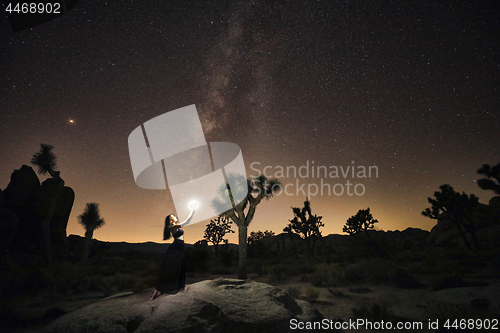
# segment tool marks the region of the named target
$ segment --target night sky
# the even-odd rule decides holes
[[[248,175],[255,174],[250,165],[260,170],[269,165],[268,174],[273,175],[279,166],[343,166],[377,166],[378,177],[323,178],[325,184],[364,184],[364,195],[319,194],[310,197],[313,213],[323,216],[323,234],[340,233],[347,218],[370,206],[381,230],[403,230],[410,226],[430,230],[436,222],[420,215],[429,205],[426,199],[446,183],[487,203],[494,192],[478,189],[476,171],[483,163],[499,164],[499,81],[500,77],[499,36],[499,1],[190,1],[80,1],[74,9],[53,21],[13,34],[3,14],[0,25],[0,189],[5,189],[14,170],[29,162],[41,143],[54,145],[62,178],[75,192],[76,198],[67,228],[68,234],[85,234],[77,219],[87,202],[98,202],[107,225],[93,234],[100,241],[161,242],[164,217],[175,211],[169,190],[144,190],[135,185],[128,152],[128,134],[140,124],[163,113],[196,103],[207,141],[234,142],[241,147]],[[289,193],[261,202],[248,231],[269,230],[279,234],[293,216],[290,206],[301,207],[306,197],[297,189],[295,177],[282,177],[283,185],[290,184]],[[189,243],[202,239],[206,221],[185,228],[185,241]],[[300,179],[298,185],[320,184],[321,178]],[[230,242],[237,242],[236,233],[229,236]]]

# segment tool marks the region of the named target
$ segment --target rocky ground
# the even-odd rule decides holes
[[[465,319],[494,319],[500,316],[500,289],[498,248],[490,241],[482,251],[470,251],[459,244],[444,246],[425,246],[428,233],[417,229],[408,229],[402,232],[373,232],[372,241],[336,235],[326,237],[317,256],[310,258],[303,254],[298,257],[292,252],[295,248],[287,237],[278,237],[267,240],[270,244],[250,247],[250,257],[247,268],[250,280],[279,288],[301,304],[310,303],[310,308],[318,310],[325,319],[341,323],[360,318],[373,322],[407,323],[420,322],[427,328],[429,320],[443,324],[446,320]],[[15,277],[18,272],[38,288],[32,289],[30,297],[13,294],[11,316],[9,311],[2,311],[4,318],[11,319],[12,325],[7,330],[3,321],[0,332],[29,333],[38,332],[58,321],[61,316],[82,313],[102,302],[103,298],[112,297],[143,303],[152,295],[155,276],[165,250],[164,244],[120,244],[108,244],[95,254],[88,266],[84,267],[68,258],[55,263],[52,274],[46,273],[35,258],[14,256],[7,262],[12,274],[8,285],[24,290]],[[236,278],[237,260],[236,251],[229,247],[216,259],[207,245],[195,245],[186,249],[187,284],[192,286],[219,278]],[[184,302],[195,318],[199,317],[198,311],[208,311],[227,324],[238,322],[226,316],[228,306],[200,297],[203,301],[214,305]],[[146,319],[135,320],[133,315],[125,313],[119,324],[125,332],[136,332]],[[208,325],[213,332],[223,328],[219,322],[204,321],[201,325]],[[249,293],[241,300],[241,304],[253,302],[253,294]],[[280,327],[284,328],[290,317],[281,318]],[[200,295],[192,295],[198,288],[193,288],[188,294],[198,300]],[[181,300],[168,296],[164,302]],[[253,307],[265,309],[269,307],[261,304]],[[364,331],[347,328],[345,332]],[[56,286],[51,292],[45,287]],[[285,247],[290,254],[283,254]],[[290,311],[291,316],[300,317]],[[63,325],[51,332],[59,331]],[[257,325],[258,331],[264,329]]]
[[[301,282],[301,276],[294,276],[284,281],[272,281],[271,276],[260,276],[253,274],[249,276],[252,280],[275,286],[281,290],[295,295],[299,302],[310,301],[311,308],[317,310],[327,319],[347,322],[351,319],[360,318],[374,322],[390,322],[394,325],[398,322],[421,322],[427,326],[429,320],[438,320],[442,323],[448,319],[474,319],[499,318],[500,310],[500,283],[495,283],[485,286],[450,288],[434,291],[429,288],[413,289],[404,289],[381,285],[372,285],[368,284],[339,287],[317,287],[308,282]],[[101,302],[104,297],[99,293],[86,293],[88,294],[62,298],[50,304],[45,304],[39,299],[24,299],[18,315],[26,319],[11,331],[21,333],[30,333],[39,332],[58,316],[64,313],[78,313],[79,309]],[[208,274],[188,277],[187,284],[193,286],[191,293],[195,293],[199,281],[216,280],[220,276]],[[153,288],[134,295],[140,295],[141,299],[135,301],[147,304],[149,297],[153,292]],[[114,296],[130,297],[132,292],[122,292]],[[345,332],[372,331],[360,329],[344,329]],[[311,290],[319,292],[317,297],[310,297]],[[237,278],[233,275],[228,275],[224,278]],[[282,327],[287,319],[282,319]],[[268,308],[262,303],[263,309]],[[61,328],[56,325],[56,331]],[[431,333],[435,330],[425,330]]]
[[[247,333],[274,332],[288,332],[290,319],[295,318],[302,322],[320,322],[324,317],[307,302],[293,298],[281,290],[270,285],[249,280],[218,278],[214,280],[206,280],[191,284],[187,290],[171,295],[162,295],[150,301],[151,292],[146,291],[129,295],[109,297],[58,318],[45,327],[43,331],[47,333],[58,332],[128,332],[243,332]]]

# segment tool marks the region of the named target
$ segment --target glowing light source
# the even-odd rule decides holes
[[[194,201],[194,200],[189,203],[189,208],[192,210],[196,210],[198,207],[199,206],[198,201]]]

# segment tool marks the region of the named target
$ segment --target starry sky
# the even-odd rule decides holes
[[[443,184],[451,184],[457,191],[475,194],[486,204],[494,193],[478,189],[476,171],[483,163],[500,163],[499,136],[499,5],[497,1],[228,1],[110,1],[81,0],[73,10],[55,20],[13,34],[3,14],[0,25],[0,189],[5,189],[14,170],[29,162],[41,143],[53,144],[62,178],[77,194],[67,229],[68,234],[85,234],[77,219],[87,202],[99,202],[106,225],[94,233],[95,238],[106,241],[161,242],[164,217],[175,211],[170,191],[140,189],[134,182],[128,151],[128,134],[140,124],[158,115],[196,103],[207,141],[233,142],[240,146],[249,176],[266,169],[268,175],[275,175],[279,167],[329,166],[377,166],[379,176],[327,178],[279,177],[289,191],[260,204],[248,231],[271,230],[278,234],[294,216],[290,207],[302,207],[305,196],[298,187],[324,183],[346,187],[342,195],[324,193],[310,196],[313,213],[323,216],[323,234],[340,233],[347,218],[368,207],[382,230],[405,230],[408,226],[430,230],[436,222],[420,215],[429,205],[426,200]],[[208,220],[185,228],[185,242],[193,243],[201,239]],[[348,195],[346,182],[363,185],[364,195]],[[228,235],[230,242],[237,243],[237,233]]]

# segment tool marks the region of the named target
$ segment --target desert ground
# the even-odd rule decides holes
[[[327,319],[339,322],[362,319],[374,322],[408,323],[421,322],[425,331],[434,332],[427,327],[429,322],[439,320],[440,326],[448,320],[452,324],[455,319],[498,320],[500,312],[499,256],[493,249],[474,253],[461,247],[419,247],[411,246],[406,250],[387,247],[387,251],[378,252],[370,245],[357,244],[355,252],[329,251],[327,246],[313,257],[300,253],[284,256],[272,249],[272,242],[250,247],[247,269],[249,279],[278,287],[294,298],[308,301]],[[24,294],[10,296],[8,306],[2,311],[11,332],[23,333],[37,332],[61,315],[74,311],[104,298],[154,290],[155,273],[166,248],[165,243],[156,248],[150,243],[146,252],[123,243],[102,247],[94,252],[88,264],[83,266],[68,259],[58,261],[53,273],[37,271],[32,257],[30,268],[24,268],[40,275],[32,276],[22,270],[19,274],[27,275],[29,282]],[[237,278],[237,253],[235,244],[220,249],[216,258],[212,247],[205,244],[199,244],[186,248],[187,285],[220,277]],[[344,329],[345,332],[364,331],[381,331],[362,329]]]

